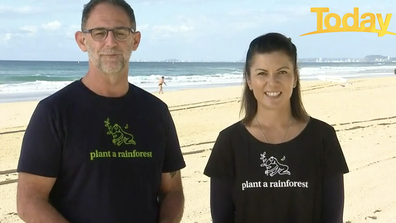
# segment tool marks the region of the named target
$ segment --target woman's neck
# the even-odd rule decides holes
[[[273,128],[281,128],[289,126],[291,121],[293,118],[292,113],[290,108],[281,110],[273,110],[263,109],[258,108],[256,115],[253,121],[258,121],[259,123],[262,127]]]

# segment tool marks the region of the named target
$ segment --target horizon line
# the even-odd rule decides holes
[[[225,61],[219,60],[184,60],[171,59],[167,60],[133,60],[128,62],[132,63],[130,62],[140,63],[153,62],[174,63],[181,63],[200,62],[226,62],[235,63],[244,62],[244,60],[223,60]],[[87,60],[36,60],[24,59],[20,60],[16,59],[5,59],[7,60],[0,59],[0,61],[10,61],[17,62],[15,61],[26,62],[78,62],[76,63],[83,62],[90,62]],[[306,57],[302,58],[298,58],[297,60],[310,60],[314,59],[331,60],[364,60],[364,56],[363,58],[351,57]],[[392,56],[372,55],[367,55],[370,56],[380,56],[384,57],[395,58],[396,60],[396,57]],[[390,61],[388,62],[392,62],[394,61]],[[174,60],[176,61],[171,61]]]

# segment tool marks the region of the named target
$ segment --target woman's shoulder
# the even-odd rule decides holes
[[[221,130],[219,134],[223,136],[233,136],[241,133],[244,127],[244,124],[240,121],[238,121],[234,123]]]
[[[313,124],[312,125],[318,128],[330,130],[328,129],[334,129],[333,125],[329,123],[328,122],[318,118],[314,117],[311,116],[309,121]]]
[[[309,124],[312,131],[323,136],[330,135],[334,135],[334,134],[336,131],[334,127],[334,124],[332,124],[324,120],[318,118],[312,117],[310,117]]]

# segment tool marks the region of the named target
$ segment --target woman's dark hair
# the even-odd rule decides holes
[[[248,80],[250,80],[250,69],[252,65],[252,60],[256,54],[262,54],[276,52],[281,52],[285,53],[289,57],[293,64],[296,81],[296,86],[293,90],[292,95],[290,99],[292,114],[293,118],[297,120],[305,120],[308,116],[302,102],[300,82],[297,64],[297,51],[296,46],[292,43],[290,38],[278,33],[267,33],[267,34],[260,36],[256,38],[250,43],[246,58],[243,74],[244,78],[244,82],[240,113],[244,112],[245,115],[242,121],[245,125],[249,125],[252,121],[257,111],[257,101],[253,93],[249,88],[248,84]]]

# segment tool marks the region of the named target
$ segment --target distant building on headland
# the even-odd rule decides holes
[[[327,63],[341,63],[360,62],[396,62],[396,57],[387,56],[377,55],[368,55],[363,58],[321,58],[323,57],[317,58],[300,58],[299,57],[298,62],[306,62]]]
[[[396,62],[396,57],[385,56],[379,55],[369,55],[365,57],[362,60],[362,62]]]

